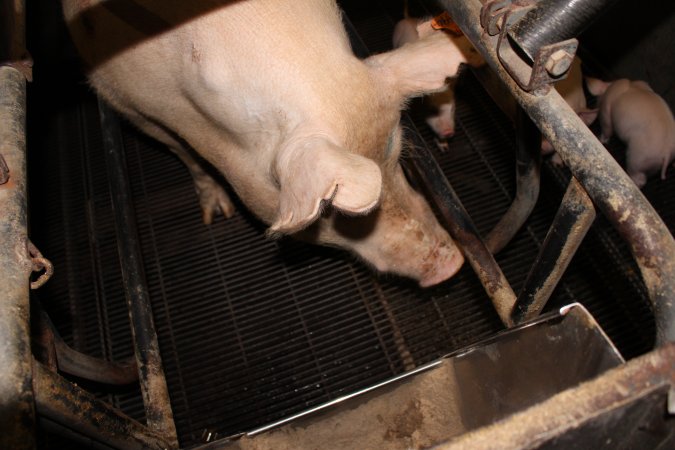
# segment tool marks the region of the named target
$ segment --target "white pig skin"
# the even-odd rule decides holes
[[[447,139],[455,134],[455,98],[454,94],[456,79],[452,77],[442,91],[429,94],[424,98],[425,116],[425,121],[440,139]],[[396,24],[392,37],[393,48],[398,48],[417,41],[429,31],[424,31],[426,22],[421,19],[412,18],[408,17],[407,7],[404,11],[404,18]],[[453,37],[454,41],[464,54],[469,64],[476,66],[484,64],[484,60],[465,36]]]
[[[672,112],[664,100],[643,81],[633,81],[622,79],[603,86],[598,92],[602,92],[599,103],[599,119],[601,127],[600,140],[606,143],[612,135],[615,135],[627,145],[626,171],[639,187],[643,187],[649,175],[660,172],[661,179],[665,179],[668,166],[675,157],[675,120]]]
[[[454,276],[464,259],[444,228],[439,225],[426,201],[408,185],[397,159],[403,145],[399,111],[410,97],[443,90],[447,76],[453,76],[466,58],[458,45],[443,32],[432,32],[396,50],[360,60],[353,55],[336,3],[331,0],[272,0],[216,1],[133,0],[127,10],[118,2],[63,0],[64,13],[74,41],[88,68],[89,80],[100,96],[147,133],[166,144],[188,164],[198,184],[206,221],[219,210],[230,216],[233,212],[229,199],[199,166],[193,152],[222,172],[244,204],[270,226],[270,234],[291,234],[309,241],[350,249],[378,269],[414,278],[425,287]]]

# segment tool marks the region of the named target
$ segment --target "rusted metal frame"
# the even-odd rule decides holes
[[[587,28],[590,24],[602,11],[606,9],[617,0],[540,0],[536,1],[530,0],[533,5],[524,15],[509,31],[510,38],[514,40],[523,51],[533,59],[540,48],[576,37]]]
[[[522,90],[500,63],[496,51],[497,38],[486,33],[480,26],[481,3],[477,0],[456,1],[438,0],[445,7],[466,35],[505,84],[518,102],[530,116],[559,154],[576,179],[580,182],[598,208],[609,220],[628,244],[636,260],[649,293],[655,316],[657,345],[675,341],[675,241],[666,226],[638,188],[559,94],[552,88],[546,95],[533,95]]]
[[[33,267],[27,249],[27,232],[26,147],[25,132],[26,105],[26,79],[17,69],[7,66],[0,66],[0,151],[4,156],[10,171],[10,177],[7,183],[0,185],[0,406],[0,448],[25,449],[34,448],[35,414],[33,401],[30,334],[29,278]]]
[[[480,18],[482,27],[491,35],[500,35],[497,44],[497,55],[506,69],[525,91],[546,94],[552,82],[565,78],[579,43],[574,37],[588,26],[599,12],[615,0],[542,0],[538,1],[530,0],[513,1],[507,0],[488,0],[482,8]]]
[[[663,400],[666,392],[675,384],[675,345],[668,343],[615,369],[611,369],[602,375],[575,388],[565,390],[545,401],[493,424],[462,435],[458,438],[436,447],[443,450],[466,449],[493,449],[498,442],[501,449],[548,448],[546,444],[554,444],[557,438],[585,427],[589,434],[598,434],[597,423],[603,416],[621,411],[625,406],[638,401],[646,396],[658,394]],[[669,418],[661,412],[660,417],[671,422],[668,426],[672,427],[673,418]],[[661,402],[656,403],[665,409],[665,405]],[[602,445],[606,446],[607,442],[603,439]],[[559,445],[554,448],[568,448]],[[599,448],[594,445],[587,448]]]
[[[97,399],[93,395],[46,368],[36,361],[33,366],[33,386],[36,408],[39,415],[97,441],[119,449],[164,449],[169,448],[173,445],[163,433],[149,428],[125,415],[110,405]]]
[[[572,178],[560,206],[537,257],[518,296],[512,315],[513,321],[518,324],[538,316],[567,268],[582,241],[593,223],[596,216],[594,206],[588,195],[576,179]]]
[[[527,115],[521,108],[517,108],[516,121],[517,144],[516,149],[516,194],[511,206],[485,239],[485,243],[490,252],[495,254],[502,250],[512,239],[525,222],[533,210],[539,195],[540,183],[541,154],[540,149],[541,136],[539,131]]]
[[[436,160],[424,141],[420,138],[418,133],[412,133],[411,138],[415,146],[415,152],[407,161],[422,184],[427,191],[444,220],[450,234],[462,250],[464,255],[477,275],[486,292],[490,298],[500,318],[506,327],[512,327],[511,312],[516,300],[515,294],[492,254],[488,249],[457,195],[446,178]],[[403,116],[406,128],[415,129],[413,122],[407,116]]]
[[[131,356],[128,360],[118,363],[108,361],[81,353],[73,349],[64,342],[45,311],[39,308],[38,316],[41,339],[40,343],[43,348],[43,353],[47,356],[48,366],[56,368],[66,373],[97,382],[115,385],[125,385],[138,381],[138,373],[135,358]]]
[[[119,256],[130,319],[140,384],[146,413],[146,420],[149,428],[165,437],[172,447],[177,447],[177,435],[159,350],[158,340],[152,314],[143,268],[140,246],[132,203],[131,191],[127,177],[126,162],[120,126],[117,115],[100,99],[99,106],[104,148],[114,214]]]
[[[19,71],[27,81],[32,81],[32,60],[26,49],[25,18],[25,0],[0,0],[0,66],[7,66],[12,67]]]

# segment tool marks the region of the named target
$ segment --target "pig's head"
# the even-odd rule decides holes
[[[314,150],[310,156],[299,156],[295,167],[278,168],[282,186],[289,188],[295,181],[302,184],[295,193],[281,191],[278,220],[270,227],[273,232],[292,233],[304,240],[349,249],[379,271],[393,273],[418,280],[422,287],[431,286],[449,278],[457,272],[463,263],[463,257],[445,230],[440,226],[425,199],[410,186],[403,173],[398,157],[401,147],[401,130],[397,128],[389,143],[387,151],[376,160],[340,149],[333,145],[313,140],[310,148]],[[306,184],[309,179],[313,185]]]
[[[464,258],[444,228],[439,224],[426,200],[409,185],[398,160],[403,144],[399,112],[409,97],[444,90],[447,75],[452,77],[465,59],[457,48],[448,44],[447,37],[440,33],[387,53],[374,56],[362,63],[366,81],[358,87],[367,91],[369,95],[357,95],[350,101],[348,110],[334,117],[330,126],[316,125],[291,138],[277,156],[272,169],[280,190],[277,214],[270,228],[271,233],[293,234],[305,240],[350,249],[378,270],[414,278],[424,287],[434,285],[454,275],[463,264]]]

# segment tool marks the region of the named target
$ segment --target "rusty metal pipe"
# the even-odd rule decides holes
[[[491,67],[504,82],[511,93],[530,116],[598,207],[627,242],[637,262],[649,294],[655,315],[657,345],[675,341],[675,241],[659,216],[640,191],[592,133],[556,91],[552,88],[544,95],[535,95],[524,92],[502,66],[495,51],[498,38],[485,32],[480,25],[481,3],[477,0],[454,1],[450,0],[439,0]]]
[[[164,436],[176,448],[177,436],[165,377],[160,356],[158,340],[155,329],[145,278],[130,190],[126,170],[126,162],[119,122],[116,114],[99,99],[99,108],[109,181],[111,189],[111,198],[114,211],[118,250],[131,326],[141,388],[145,408],[148,427]]]
[[[0,186],[0,397],[0,448],[29,449],[35,446],[34,434],[35,418],[31,380],[32,375],[29,319],[30,315],[29,298],[29,278],[32,268],[27,249],[27,201],[25,119],[26,109],[26,79],[16,68],[0,65],[0,149],[9,169],[9,180]]]
[[[462,250],[464,255],[477,275],[486,292],[490,298],[500,318],[506,327],[512,327],[511,312],[517,298],[509,283],[480,236],[478,231],[460,201],[425,142],[420,138],[418,133],[412,133],[411,137],[415,147],[414,155],[408,159],[418,178],[422,180],[424,186],[444,220],[450,234]],[[414,129],[414,124],[406,117],[406,128]]]
[[[535,318],[540,313],[562,276],[591,226],[596,216],[593,204],[585,191],[576,179],[572,178],[540,251],[520,293],[512,313],[512,318],[516,324]]]
[[[33,366],[33,388],[35,392],[35,400],[37,412],[42,416],[63,426],[68,429],[72,429],[93,439],[119,449],[162,449],[171,448],[167,437],[156,431],[150,430],[142,424],[130,418],[106,403],[96,399],[93,395],[73,384],[43,366],[39,363],[35,362]]]
[[[516,151],[516,195],[508,210],[485,239],[485,244],[491,253],[495,254],[502,250],[512,239],[525,222],[533,210],[538,198],[540,186],[541,152],[540,153],[541,134],[529,117],[521,108],[517,108],[516,119],[517,146]]]
[[[576,37],[589,26],[598,15],[616,0],[541,0],[534,2],[535,6],[519,21],[510,29],[509,34],[525,53],[533,59],[541,47]]]
[[[135,357],[132,357],[122,362],[112,362],[90,356],[77,351],[66,344],[54,326],[46,312],[40,308],[39,312],[40,328],[41,335],[46,336],[45,341],[47,353],[55,352],[54,358],[58,369],[65,373],[101,383],[116,385],[126,385],[138,381],[138,374]]]

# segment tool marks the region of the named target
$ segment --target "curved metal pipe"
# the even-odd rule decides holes
[[[489,251],[493,254],[498,253],[511,241],[530,215],[538,199],[540,184],[541,153],[539,149],[541,140],[539,131],[524,111],[518,106],[516,116],[517,147],[516,152],[516,195],[508,210],[484,240]]]
[[[656,320],[657,345],[675,341],[675,241],[666,226],[638,188],[559,94],[553,88],[545,95],[537,96],[524,92],[501,65],[495,50],[497,38],[487,34],[480,26],[481,3],[477,0],[454,1],[450,0],[440,0],[467,37],[480,52],[493,70],[499,75],[518,102],[530,116],[559,154],[572,173],[583,186],[596,205],[614,226],[627,243],[637,262],[649,293]]]

